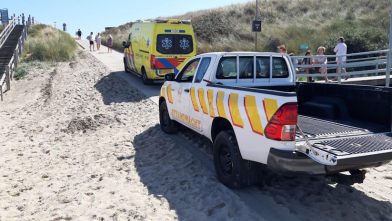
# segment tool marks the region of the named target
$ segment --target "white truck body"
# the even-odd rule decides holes
[[[271,127],[266,128],[278,110],[286,104],[297,104],[298,99],[295,90],[295,72],[290,58],[287,54],[273,53],[239,52],[229,53],[210,53],[199,55],[191,59],[176,76],[168,74],[167,80],[162,87],[160,95],[160,104],[165,101],[170,119],[175,121],[207,137],[213,142],[220,131],[228,129],[228,123],[234,133],[242,159],[267,165],[274,171],[281,173],[292,173],[316,175],[352,170],[386,163],[392,159],[392,148],[391,144],[386,150],[377,150],[376,153],[382,157],[372,160],[365,160],[363,164],[358,157],[374,156],[375,152],[348,153],[327,145],[320,147],[317,142],[344,138],[335,137],[323,138],[328,131],[314,137],[307,135],[295,135],[294,139],[283,140],[275,139],[266,136],[266,130],[271,131]],[[376,135],[359,129],[360,132],[351,132],[345,137],[356,138]],[[283,126],[281,130],[286,130],[289,137],[298,132],[296,120],[294,125]],[[340,159],[353,159],[353,157],[360,160],[344,166],[335,167]],[[302,117],[297,120],[302,122],[315,120],[314,118]],[[299,156],[293,158],[282,156],[288,153],[294,153]],[[217,124],[222,124],[224,128],[217,129]],[[313,106],[317,110],[317,105],[310,102]],[[336,125],[328,121],[327,124]],[[299,155],[300,152],[308,156]]]

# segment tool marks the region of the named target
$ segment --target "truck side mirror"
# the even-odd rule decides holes
[[[165,75],[165,80],[168,81],[174,81],[175,79],[175,73],[169,73]]]
[[[124,40],[122,43],[122,47],[126,48],[127,46],[126,42]]]

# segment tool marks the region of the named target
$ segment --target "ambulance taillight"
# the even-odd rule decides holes
[[[150,65],[151,65],[151,69],[155,69],[154,70],[156,69],[155,64],[155,56],[151,54]]]
[[[265,134],[266,138],[279,141],[295,141],[297,119],[298,115],[297,104],[296,102],[284,103],[279,109],[278,109],[270,120],[265,129]]]

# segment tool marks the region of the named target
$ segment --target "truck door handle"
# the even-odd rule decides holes
[[[184,93],[185,92],[189,93],[190,90],[188,89],[184,89]]]

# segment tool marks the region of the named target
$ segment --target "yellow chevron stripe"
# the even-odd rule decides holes
[[[223,118],[224,118],[228,119],[227,118],[224,107],[224,98],[225,92],[223,91],[218,91],[217,96],[216,102],[218,113],[219,116]]]
[[[213,91],[212,89],[208,89],[207,94],[209,106],[209,108],[210,115],[213,119],[215,116],[215,114],[213,108]]]
[[[208,115],[208,112],[206,103],[204,95],[204,90],[203,88],[199,88],[198,91],[198,95],[201,108],[202,106],[203,113]]]
[[[190,90],[192,103],[195,111],[199,112],[199,107],[197,102],[195,88],[193,87],[192,86]]]
[[[163,96],[166,100],[165,88],[162,87],[161,92],[161,96]]]
[[[256,97],[255,96],[251,96],[247,95],[244,98],[244,104],[248,119],[251,125],[253,132],[257,133],[258,134],[263,135],[264,132],[263,129],[257,107],[256,101]]]
[[[173,104],[172,94],[172,90],[171,92],[172,85],[170,83],[167,89],[168,97],[169,102],[172,104]]]
[[[263,102],[265,111],[267,118],[268,122],[269,121],[278,109],[278,107],[277,100],[273,99],[265,98]]]
[[[238,93],[230,93],[228,102],[229,108],[230,113],[233,124],[234,125],[238,127],[243,128],[244,125],[239,111],[238,104],[238,97],[239,97]]]

